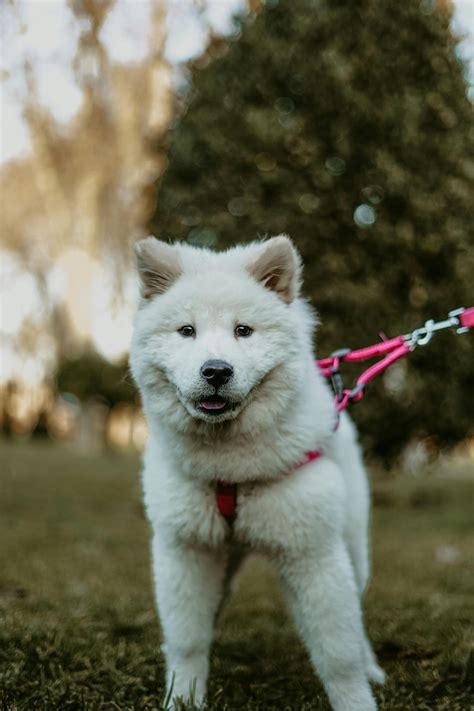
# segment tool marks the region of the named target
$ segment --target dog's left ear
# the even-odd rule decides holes
[[[291,303],[298,295],[300,290],[302,267],[301,258],[291,240],[285,235],[278,235],[261,244],[253,259],[247,266],[248,271],[266,288],[275,292],[285,303]]]

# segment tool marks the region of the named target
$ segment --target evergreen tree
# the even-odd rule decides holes
[[[472,305],[474,276],[473,226],[474,222],[474,133],[472,111],[446,10],[439,3],[391,0],[273,0],[253,21],[242,20],[240,36],[230,43],[226,54],[192,71],[191,104],[170,133],[169,166],[159,186],[157,209],[150,226],[156,235],[219,248],[267,234],[289,233],[304,256],[306,294],[318,308],[322,322],[318,338],[319,357],[343,346],[357,347],[374,342],[382,328],[391,336],[407,332],[430,318],[443,318],[451,308]],[[352,410],[367,444],[376,455],[389,461],[413,435],[430,434],[442,444],[455,442],[471,431],[474,420],[474,344],[472,334],[455,338],[447,332],[409,357],[409,362],[381,383],[371,385],[366,400]]]

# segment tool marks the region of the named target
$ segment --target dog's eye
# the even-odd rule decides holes
[[[237,325],[234,332],[236,337],[248,337],[253,333],[253,329],[249,326],[240,324],[241,325]]]
[[[195,334],[195,330],[193,326],[189,325],[185,325],[178,329],[178,332],[181,336],[186,337],[193,337]]]

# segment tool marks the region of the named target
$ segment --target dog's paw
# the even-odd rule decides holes
[[[377,662],[376,656],[368,639],[365,636],[364,641],[364,647],[365,667],[368,680],[373,683],[382,685],[385,681],[385,672],[379,665]]]
[[[373,660],[368,666],[367,671],[367,675],[370,682],[381,685],[384,684],[386,677],[384,670]]]

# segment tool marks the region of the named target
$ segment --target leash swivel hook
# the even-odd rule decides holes
[[[427,345],[431,340],[433,336],[435,323],[433,319],[429,319],[431,320],[426,321],[424,326],[418,328],[413,331],[409,336],[409,344],[412,349],[419,345],[422,346]]]

